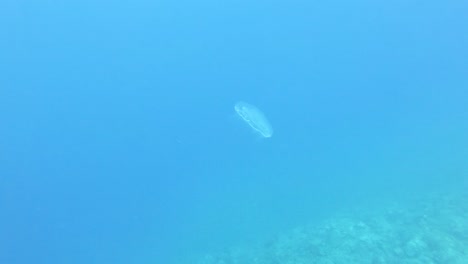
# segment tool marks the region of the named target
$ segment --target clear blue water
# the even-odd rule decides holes
[[[236,245],[262,240],[301,224],[321,220],[343,208],[437,191],[452,192],[468,187],[468,3],[460,0],[438,1],[397,0],[393,1],[229,1],[108,1],[100,0],[42,1],[2,0],[0,8],[0,264],[173,263],[180,259]],[[234,103],[244,100],[258,106],[273,124],[275,135],[268,139],[259,138],[235,115]]]

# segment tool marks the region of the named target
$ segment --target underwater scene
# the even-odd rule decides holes
[[[457,0],[333,1],[299,0],[284,1],[244,0],[178,0],[82,0],[54,1],[1,0],[0,13],[0,264],[389,264],[468,264],[468,1]]]

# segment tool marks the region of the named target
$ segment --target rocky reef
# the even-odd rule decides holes
[[[196,264],[348,264],[352,263],[361,264],[429,264],[433,263],[454,264],[468,264],[468,195],[434,195],[409,205],[395,204],[372,210],[355,210],[341,213],[318,224],[299,227],[268,242],[259,245],[227,250],[221,253],[206,255],[199,260]]]

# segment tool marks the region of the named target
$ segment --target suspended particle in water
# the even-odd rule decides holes
[[[252,105],[241,101],[235,104],[235,110],[240,117],[253,129],[263,137],[268,138],[272,136],[273,130],[268,120],[262,112],[256,107]]]

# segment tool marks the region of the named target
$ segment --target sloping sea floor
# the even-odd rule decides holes
[[[217,254],[212,254],[201,257],[197,264],[348,264],[378,264],[382,263],[397,264],[429,264],[433,263],[454,264],[468,264],[468,194],[459,195],[433,195],[405,205],[395,203],[370,210],[356,210],[343,212],[317,224],[297,228],[268,241],[255,246],[229,249]]]

